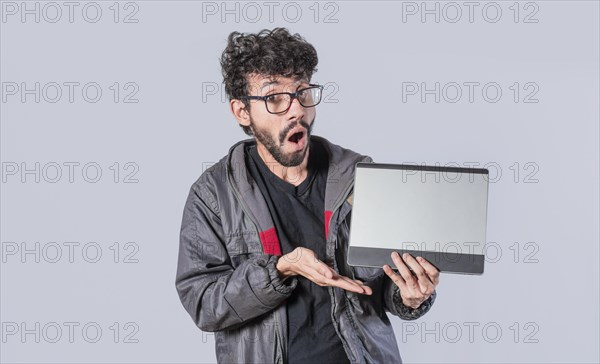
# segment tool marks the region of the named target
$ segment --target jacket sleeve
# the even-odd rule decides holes
[[[272,310],[290,296],[297,283],[296,279],[292,277],[282,281],[276,269],[277,256],[265,254],[251,257],[234,268],[223,239],[224,234],[220,216],[211,209],[211,202],[215,202],[202,184],[194,184],[190,190],[185,206],[181,225],[178,263],[176,277],[176,288],[182,304],[199,328],[204,331],[216,331],[235,328],[254,318]]]
[[[414,309],[403,304],[400,294],[400,289],[385,273],[383,276],[383,283],[384,305],[389,312],[405,320],[414,320],[419,318],[428,312],[435,301],[437,292],[434,290],[430,297],[421,304],[418,308]]]

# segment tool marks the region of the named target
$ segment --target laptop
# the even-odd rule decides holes
[[[390,254],[396,250],[401,256],[405,252],[425,258],[441,272],[468,274],[482,274],[484,270],[484,248],[486,235],[489,170],[482,168],[471,168],[358,162],[355,167],[353,200],[348,251],[348,263],[353,266],[374,267],[381,268],[385,263],[396,270]]]

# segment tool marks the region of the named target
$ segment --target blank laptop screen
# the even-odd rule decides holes
[[[442,253],[436,258],[445,258],[441,265],[444,271],[462,272],[464,267],[459,267],[472,261],[472,255],[482,259],[486,235],[488,180],[488,174],[486,169],[364,163],[360,162],[356,167],[352,215],[350,231],[350,247],[354,248],[354,254],[348,253],[356,258],[357,252],[362,252],[362,260],[351,262],[355,265],[380,266],[387,263],[378,264],[377,254],[371,254],[379,249],[382,257],[387,257],[391,251],[408,251],[418,254],[422,252]],[[483,273],[476,271],[472,271],[466,266],[466,273]]]

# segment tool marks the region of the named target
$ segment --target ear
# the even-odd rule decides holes
[[[242,101],[237,99],[232,99],[230,102],[230,108],[232,113],[240,125],[246,126],[250,126],[251,122],[250,121],[250,117],[248,111],[246,107]]]

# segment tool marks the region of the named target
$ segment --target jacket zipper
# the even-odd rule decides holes
[[[234,184],[231,182],[229,172],[227,172],[227,177],[229,184],[233,191],[236,198],[237,198],[243,212],[246,213],[255,226],[258,233],[260,230],[259,224],[254,216],[250,211],[245,208],[245,202],[243,201]],[[275,325],[275,333],[279,339],[278,341],[280,344],[283,363],[287,363],[287,358],[285,352],[283,349],[284,342],[283,341],[283,337],[280,328],[281,323]],[[284,319],[283,314],[279,313],[279,318],[281,322]],[[260,234],[258,237],[260,242]],[[279,308],[275,309],[279,311]],[[264,248],[263,251],[264,254]]]
[[[336,211],[341,207],[348,194],[350,190],[353,185],[353,181],[350,181],[344,189],[340,199],[335,203],[332,211],[331,218],[335,215]],[[347,340],[342,336],[337,327],[337,325],[333,325],[338,335],[340,336],[343,347],[354,357],[354,361],[358,361],[358,357],[356,352],[347,344]],[[336,322],[334,312],[337,305],[336,301],[333,287],[327,287],[330,295],[332,310],[331,315],[334,322]],[[333,260],[334,268],[338,269],[335,260],[335,251],[334,252]],[[338,249],[338,239],[335,239],[335,250]],[[332,235],[331,222],[330,222],[329,235]],[[328,238],[330,237],[326,237],[326,242]]]
[[[333,217],[335,213],[342,205],[345,200],[346,200],[349,193],[355,182],[352,179],[345,187],[342,194],[340,199],[335,203],[332,212],[331,217]],[[335,318],[334,312],[336,303],[335,298],[333,287],[329,287],[330,298],[332,303],[332,320],[335,321],[334,316]],[[346,343],[346,339],[341,339],[342,343],[345,348],[354,356],[356,361],[360,363],[360,359],[356,352],[348,345]],[[338,250],[338,240],[336,237],[335,242],[335,249]],[[334,253],[333,261],[334,263],[334,267],[337,268],[337,265],[335,261],[335,251]],[[349,320],[350,320],[352,325],[355,325],[352,318],[348,315]],[[338,334],[342,338],[340,333],[339,333],[336,325],[333,326]],[[330,224],[329,234],[332,234],[333,228],[332,230]],[[326,237],[326,241],[327,239],[330,237]]]

